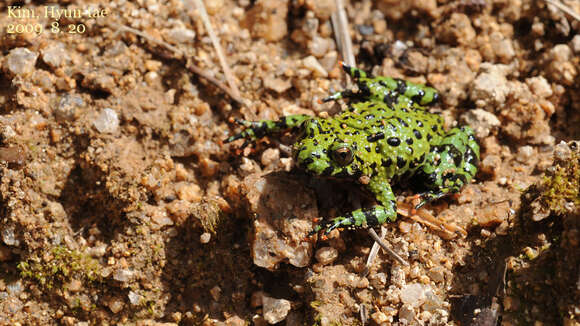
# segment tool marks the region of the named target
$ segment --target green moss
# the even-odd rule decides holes
[[[85,283],[90,282],[94,282],[100,280],[100,266],[98,262],[88,255],[77,250],[71,250],[63,246],[56,246],[51,249],[49,255],[45,255],[44,259],[38,258],[33,258],[21,262],[17,265],[22,277],[34,279],[43,287],[49,288],[66,283],[73,279],[79,280]]]
[[[543,203],[553,212],[560,215],[567,212],[565,204],[569,202],[574,203],[576,207],[580,207],[580,154],[574,151],[570,160],[563,162],[559,162],[555,165],[555,169],[553,173],[544,177],[542,184],[540,188],[543,190],[541,195]]]

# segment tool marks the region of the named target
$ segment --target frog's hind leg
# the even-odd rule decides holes
[[[349,66],[341,62],[343,70],[353,78],[357,83],[360,91],[358,93],[340,94],[341,95],[333,94],[328,101],[335,99],[356,96],[384,102],[388,104],[397,104],[405,106],[415,103],[420,106],[431,105],[439,101],[439,95],[436,89],[423,85],[397,78],[379,76],[375,77],[360,69]],[[406,103],[398,103],[402,101]]]
[[[476,175],[479,158],[479,146],[475,138],[473,130],[467,126],[450,130],[438,145],[432,146],[430,151],[426,156],[424,164],[415,176],[416,180],[420,180],[428,191],[420,194],[422,201],[414,208],[418,209],[427,203],[438,199],[450,193],[456,193]]]
[[[282,132],[282,131],[297,128],[306,120],[310,119],[311,117],[307,115],[298,114],[296,115],[290,115],[282,117],[278,121],[271,120],[249,121],[238,119],[233,120],[237,123],[245,127],[243,131],[224,140],[224,143],[228,143],[240,139],[246,139],[246,143],[263,137],[269,135]]]
[[[387,180],[379,179],[371,181],[368,185],[371,192],[375,193],[376,197],[380,204],[369,208],[355,210],[340,217],[319,223],[310,234],[318,233],[322,229],[326,235],[334,229],[339,228],[364,228],[377,226],[387,222],[392,222],[396,220],[397,214],[397,205],[395,197]]]

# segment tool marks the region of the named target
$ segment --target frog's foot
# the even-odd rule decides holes
[[[439,199],[447,195],[447,193],[442,191],[428,191],[416,195],[415,198],[418,198],[422,200],[416,205],[415,205],[414,209],[417,210],[424,206],[426,204]]]
[[[344,98],[352,98],[357,96],[357,94],[350,90],[345,90],[343,91],[334,93],[331,95],[327,97],[322,99],[321,102],[324,103],[332,101],[335,101]]]
[[[231,122],[235,122],[239,125],[244,126],[246,129],[239,133],[229,137],[222,142],[229,143],[239,139],[246,139],[246,141],[242,147],[248,146],[249,142],[254,141],[259,138],[260,131],[263,130],[261,122],[253,122],[241,119],[233,118],[235,119],[230,119]]]
[[[309,237],[320,232],[320,231],[324,230],[324,236],[328,235],[331,231],[338,228],[349,227],[355,224],[355,220],[351,214],[347,214],[347,216],[343,217],[338,217],[331,220],[324,220],[318,223],[314,228],[308,235]]]

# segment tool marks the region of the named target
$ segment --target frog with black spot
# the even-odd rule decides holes
[[[372,207],[354,210],[339,217],[323,221],[316,226],[312,233],[324,230],[326,234],[335,228],[350,227],[371,227],[396,220],[396,200],[391,187],[391,182],[412,178],[419,181],[427,191],[420,194],[422,199],[416,208],[451,193],[456,193],[475,176],[479,159],[479,146],[470,127],[464,126],[445,131],[441,117],[426,110],[425,106],[430,105],[438,100],[438,92],[433,88],[390,77],[372,77],[362,70],[342,64],[343,69],[354,78],[358,85],[359,92],[346,91],[335,93],[323,101],[329,101],[344,98],[350,99],[348,109],[335,117],[325,118],[297,115],[285,116],[276,121],[268,120],[254,122],[236,120],[247,129],[225,140],[229,142],[243,138],[246,142],[291,129],[300,131],[293,148],[296,165],[310,173],[319,176],[345,178],[361,183],[375,196],[378,203]]]

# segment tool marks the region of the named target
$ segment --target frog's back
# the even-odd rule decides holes
[[[360,131],[358,146],[359,155],[363,157],[369,170],[390,180],[393,176],[412,175],[423,163],[432,145],[438,143],[444,133],[441,117],[430,113],[421,108],[392,105],[377,101],[352,103],[349,111],[342,113],[338,120],[341,121],[345,130],[352,129]]]

